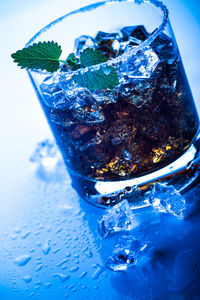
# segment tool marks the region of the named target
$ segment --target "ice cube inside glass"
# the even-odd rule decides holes
[[[73,72],[63,64],[57,72],[32,71],[28,72],[38,96],[39,100],[60,150],[69,173],[72,179],[72,184],[82,198],[98,206],[107,206],[118,203],[123,199],[128,199],[133,207],[140,207],[145,205],[145,201],[149,186],[159,179],[174,184],[178,190],[183,190],[196,179],[197,173],[189,170],[188,165],[193,165],[193,171],[198,163],[195,159],[198,150],[195,145],[198,133],[199,121],[192,95],[185,73],[181,58],[170,23],[166,7],[158,1],[133,1],[110,1],[100,2],[67,14],[47,26],[31,39],[27,45],[41,41],[55,41],[62,46],[62,60],[66,60],[70,52],[79,57],[85,48],[96,49],[109,59],[102,65],[90,66],[89,70],[99,70],[100,66],[106,74],[111,65],[116,71],[119,79],[119,84],[112,89],[87,89],[76,84],[73,80]],[[89,69],[81,69],[82,74]]]

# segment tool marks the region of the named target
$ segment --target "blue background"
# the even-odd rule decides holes
[[[26,73],[17,68],[10,58],[10,54],[23,47],[26,41],[42,27],[66,12],[92,2],[84,0],[40,0],[30,1],[24,0],[0,1],[0,32],[1,40],[0,55],[1,67],[0,80],[1,84],[0,135],[1,140],[0,157],[0,246],[0,299],[64,299],[68,296],[72,299],[84,299],[90,297],[95,299],[200,299],[198,290],[200,269],[198,262],[196,270],[194,265],[199,257],[199,248],[198,239],[200,231],[198,215],[182,223],[176,221],[173,217],[161,216],[149,211],[138,212],[136,216],[139,226],[134,233],[140,239],[151,239],[160,250],[160,257],[150,270],[133,270],[122,275],[111,273],[103,268],[107,257],[110,253],[115,239],[101,240],[97,232],[96,225],[96,218],[101,215],[102,211],[80,201],[70,186],[70,180],[63,165],[60,166],[58,178],[53,177],[47,178],[36,169],[29,159],[38,141],[52,136],[42,112],[33,89]],[[196,103],[199,111],[200,79],[200,5],[198,0],[165,0],[170,12],[170,17]],[[31,259],[25,266],[20,267],[13,263],[19,255],[30,255]],[[45,255],[42,250],[48,239],[50,247],[49,255]],[[194,202],[198,197],[199,191],[198,186],[190,198],[194,197]],[[57,274],[61,273],[67,275],[66,281],[62,282]],[[33,280],[27,284],[22,278],[29,275]],[[63,268],[59,264],[63,259],[67,260]],[[80,278],[82,272],[87,272],[84,277]],[[197,296],[192,298],[192,292]]]

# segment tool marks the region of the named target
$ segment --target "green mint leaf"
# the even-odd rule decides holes
[[[70,53],[66,61],[66,62],[69,66],[73,66],[77,64],[78,62],[77,58],[76,58],[74,53]]]
[[[73,79],[75,83],[84,88],[86,88],[90,90],[101,89],[112,89],[119,84],[118,75],[114,68],[112,67],[99,67],[101,68],[97,71],[90,71],[90,70],[82,74],[78,73],[80,74],[73,75],[72,79]]]
[[[22,69],[24,68],[33,70],[36,69],[47,70],[45,71],[52,72],[58,70],[59,66],[59,58],[62,52],[61,47],[56,43],[52,41],[47,41],[49,42],[42,42],[36,43],[26,48],[21,49],[23,50],[18,50],[17,52],[12,54],[11,56],[14,60]]]
[[[90,48],[86,48],[81,54],[80,58],[80,62],[83,67],[87,67],[102,63],[107,61],[107,58],[103,55],[97,50]]]
[[[107,61],[107,58],[98,51],[91,48],[86,48],[82,53],[80,57],[80,63],[77,59],[74,54],[75,53],[70,53],[66,61],[63,61],[59,59],[62,52],[61,48],[58,44],[53,41],[43,42],[36,43],[26,48],[19,50],[11,55],[14,60],[22,69],[24,68],[33,70],[36,69],[45,70],[49,72],[53,72],[58,70],[60,65],[59,63],[63,62],[70,67],[72,71],[84,68],[98,64],[100,64]],[[91,90],[100,89],[112,89],[119,84],[118,75],[116,71],[113,67],[105,67],[101,66],[99,70],[95,71],[88,70],[88,71],[82,74],[80,72],[77,74],[72,76],[72,80],[80,86]]]

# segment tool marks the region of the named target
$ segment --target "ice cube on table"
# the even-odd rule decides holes
[[[185,200],[181,194],[172,186],[167,186],[167,185],[156,182],[153,188],[149,197],[149,203],[156,209],[160,212],[168,213],[173,215],[181,219],[185,218],[184,217],[185,204]]]
[[[122,236],[122,237],[116,240],[115,247],[112,256],[109,257],[107,263],[106,262],[106,267],[113,271],[126,271],[131,267],[138,265],[141,265],[144,261],[143,262],[143,258],[146,254],[148,248],[149,250],[149,246],[147,243],[143,243],[136,239],[132,236]]]
[[[54,141],[47,139],[43,141],[38,143],[36,148],[30,159],[30,161],[36,163],[41,166],[43,167],[47,167],[47,168],[56,166],[61,159],[61,156],[57,146]]]
[[[98,227],[99,233],[102,237],[106,237],[109,233],[110,234],[122,231],[128,231],[132,230],[135,225],[135,221],[128,202],[127,200],[123,200],[123,201],[110,208],[106,210],[104,215],[98,220]]]
[[[123,75],[127,76],[131,79],[148,78],[150,78],[153,73],[155,70],[159,62],[159,59],[157,55],[151,47],[147,46],[146,48],[141,51],[139,51],[135,54],[130,56],[124,64],[122,64],[120,72],[122,73],[121,80],[119,81],[123,81]]]

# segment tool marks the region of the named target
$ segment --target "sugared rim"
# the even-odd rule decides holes
[[[43,28],[32,37],[25,46],[26,47],[30,46],[41,34],[64,19],[74,14],[81,13],[92,10],[104,5],[112,4],[115,2],[133,2],[139,5],[146,3],[152,4],[161,9],[162,13],[163,13],[163,17],[162,21],[160,25],[147,39],[138,46],[131,49],[125,53],[115,58],[113,58],[103,63],[99,64],[86,68],[79,69],[78,71],[71,71],[65,72],[59,70],[53,73],[66,76],[71,76],[80,72],[84,73],[87,69],[94,70],[98,70],[101,66],[105,67],[110,66],[117,63],[122,62],[127,60],[127,58],[135,54],[151,44],[165,28],[167,24],[168,20],[168,10],[166,6],[162,2],[158,0],[107,0],[89,5],[78,9],[66,14],[50,23]],[[53,74],[46,71],[40,70],[34,70],[33,72],[44,74]]]

